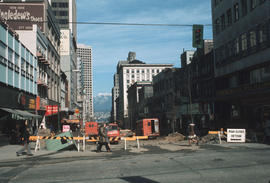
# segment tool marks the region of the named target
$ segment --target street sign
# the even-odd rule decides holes
[[[246,130],[244,129],[227,129],[227,142],[245,142],[246,140]]]

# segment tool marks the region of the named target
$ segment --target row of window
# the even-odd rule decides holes
[[[233,6],[233,8],[228,9],[226,12],[219,17],[215,19],[214,26],[215,34],[219,34],[222,31],[226,29],[226,27],[228,27],[232,25],[233,21],[235,22],[239,21],[240,17],[240,12],[242,17],[246,16],[248,12],[248,10],[252,11],[254,9],[260,4],[264,3],[266,1],[264,0],[241,0],[241,4],[239,5],[239,3],[235,3]],[[241,11],[240,11],[240,7],[241,5]]]
[[[158,73],[162,71],[158,69],[154,70],[156,69],[149,70],[151,69],[145,69],[147,70],[143,69],[142,70],[136,69],[138,70],[134,69],[126,69],[126,73],[136,73],[134,72],[139,73],[146,73],[144,72],[149,73],[150,73],[151,70],[153,74],[154,73]]]
[[[246,54],[250,54],[254,53],[252,51],[257,49],[261,47],[262,48],[264,48],[269,39],[269,22],[266,23],[261,25],[260,25],[253,29],[240,35],[240,36],[233,40],[231,40],[215,50],[215,59],[217,64],[225,62],[227,58],[228,59],[232,57],[238,56],[241,54],[245,53],[246,56]]]
[[[57,16],[68,16],[68,11],[54,11],[54,15]]]
[[[53,8],[57,7],[62,8],[68,8],[69,6],[69,4],[67,3],[61,3],[53,2],[52,5]]]

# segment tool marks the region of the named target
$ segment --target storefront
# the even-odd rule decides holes
[[[0,127],[1,133],[8,135],[10,137],[11,143],[16,143],[16,139],[14,139],[14,135],[19,135],[16,133],[20,132],[21,133],[25,127],[25,122],[27,119],[27,124],[30,128],[33,134],[34,132],[35,134],[37,127],[37,120],[41,118],[41,116],[36,114],[36,101],[35,96],[28,93],[23,92],[7,87],[0,86],[0,97],[1,95],[0,104]]]

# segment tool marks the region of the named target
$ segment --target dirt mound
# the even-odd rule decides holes
[[[204,136],[200,139],[200,143],[213,144],[215,144],[220,143],[218,135],[213,134],[209,134],[205,136]],[[222,143],[226,143],[226,139],[222,138],[221,139]]]
[[[172,133],[165,137],[162,137],[158,140],[161,140],[169,142],[176,142],[185,140],[185,136],[180,133],[176,132],[177,133]]]

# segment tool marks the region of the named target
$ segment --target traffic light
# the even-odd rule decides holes
[[[203,48],[203,25],[193,25],[193,45],[191,45],[195,48]]]

